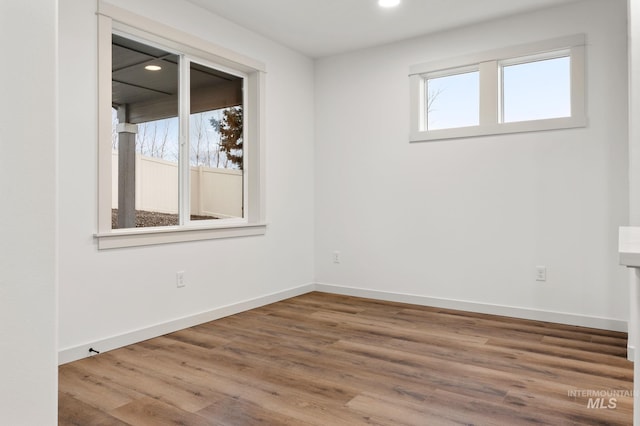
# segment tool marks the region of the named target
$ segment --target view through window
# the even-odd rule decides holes
[[[428,121],[427,128],[430,130],[474,126],[479,124],[479,71],[474,71],[427,79],[427,117]]]
[[[514,122],[571,116],[571,94],[570,57],[565,56],[559,58],[547,59],[502,66],[502,106],[503,122]]]
[[[240,217],[244,215],[243,82],[243,77],[191,61],[185,57],[145,43],[114,34],[112,38],[112,228],[154,227],[182,225],[195,220],[214,220]],[[188,96],[180,92],[181,85],[189,87]],[[181,144],[181,134],[188,135]],[[189,72],[180,72],[182,66]]]

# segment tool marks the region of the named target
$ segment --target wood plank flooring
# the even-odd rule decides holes
[[[633,366],[626,358],[626,333],[622,333],[314,292],[75,362],[59,366],[59,425],[68,425],[361,425],[440,425],[463,424],[490,425],[632,425]]]

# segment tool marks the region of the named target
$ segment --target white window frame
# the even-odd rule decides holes
[[[462,57],[414,65],[410,69],[409,81],[410,85],[410,142],[418,142],[524,132],[528,132],[585,127],[587,123],[586,110],[585,47],[585,34],[578,34],[529,44],[503,48]],[[555,58],[561,56],[569,56],[571,65],[571,117],[565,117],[502,123],[502,95],[501,72],[502,66]],[[461,70],[477,67],[480,72],[480,110],[479,125],[455,128],[428,130],[426,124],[426,83],[429,78],[458,74]]]
[[[264,64],[185,33],[101,1],[98,5],[98,230],[95,235],[99,249],[105,249],[257,235],[266,233],[265,208],[265,152],[264,148],[265,72]],[[111,41],[113,33],[158,44],[179,53],[190,61],[242,76],[244,81],[244,158],[243,177],[244,193],[243,197],[244,217],[239,218],[204,221],[183,221],[177,226],[142,228],[111,229],[111,163],[112,159],[111,144]],[[188,188],[189,169],[183,165],[188,163],[188,155],[181,155],[182,167],[180,188]],[[184,218],[189,205],[189,191],[180,190],[180,217]],[[189,88],[181,87],[181,104],[188,104]],[[181,73],[188,75],[188,61],[181,61]],[[181,128],[181,141],[188,137],[188,129]],[[187,112],[181,111],[181,122],[188,122]],[[183,85],[188,83],[188,79],[181,79]],[[181,150],[186,146],[181,142]]]

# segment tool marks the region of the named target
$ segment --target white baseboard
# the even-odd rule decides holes
[[[111,350],[156,337],[207,322],[273,303],[313,291],[315,287],[313,283],[265,295],[252,299],[224,306],[208,311],[173,320],[163,323],[114,336],[63,349],[58,352],[58,361],[59,365],[70,362],[90,356],[89,347],[101,352]]]
[[[616,331],[627,332],[627,321],[616,319],[588,316],[566,313],[532,309],[459,300],[389,292],[328,284],[316,283],[315,287],[316,291],[389,301],[459,310],[541,321]]]
[[[622,320],[524,308],[432,297],[343,286],[321,283],[304,285],[213,309],[213,310],[192,315],[167,322],[72,347],[61,349],[58,354],[58,364],[63,364],[90,356],[88,348],[93,348],[101,352],[111,350],[200,324],[314,291],[420,305],[535,320],[617,331],[627,332],[627,322]],[[628,345],[628,359],[633,360],[634,347]]]
[[[627,345],[627,360],[632,361],[632,363],[635,359],[635,347],[632,345]]]

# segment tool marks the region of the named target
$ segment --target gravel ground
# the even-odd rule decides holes
[[[136,213],[136,227],[146,227],[169,226],[173,226],[178,225],[178,214],[171,214],[147,211],[142,211],[138,210]],[[118,209],[112,209],[112,229],[117,229],[117,217]],[[191,220],[195,220],[218,219],[210,216],[205,216],[191,215]]]

